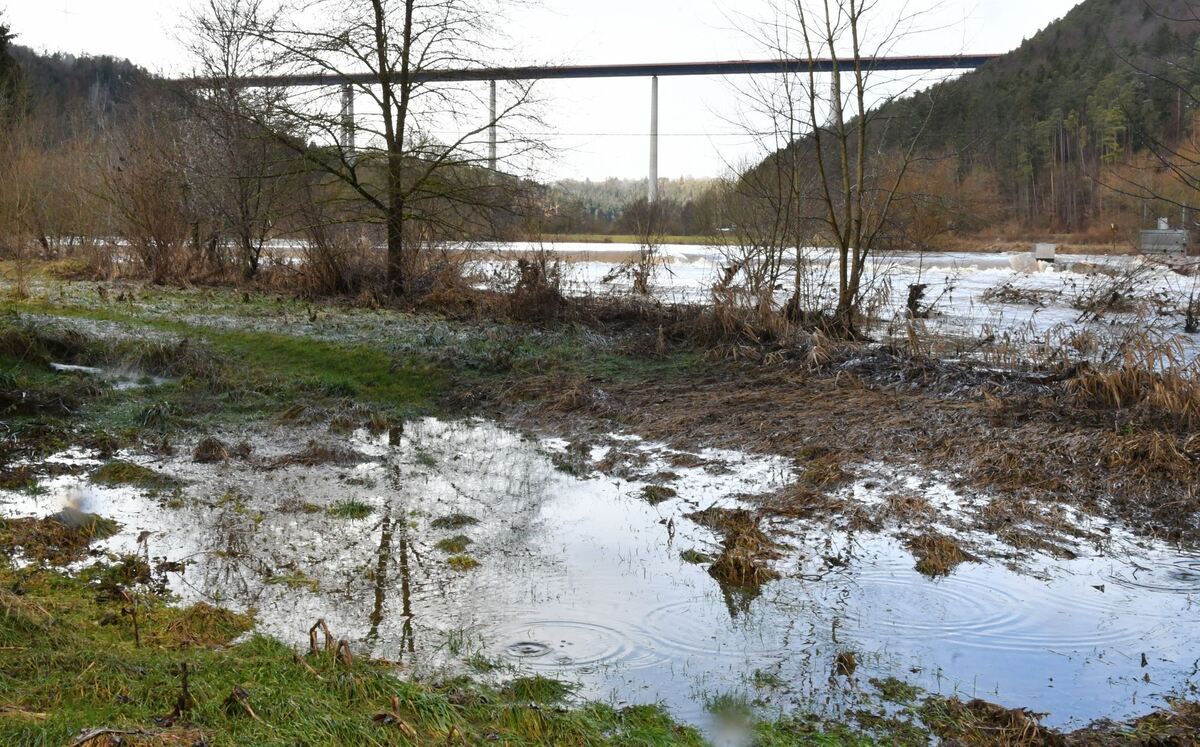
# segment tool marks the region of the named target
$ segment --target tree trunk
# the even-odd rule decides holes
[[[387,287],[390,294],[397,297],[405,295],[407,290],[405,273],[406,269],[406,249],[404,237],[404,214],[405,206],[403,200],[399,197],[393,197],[389,205],[386,223],[387,235]]]

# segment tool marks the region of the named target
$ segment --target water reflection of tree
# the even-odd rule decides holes
[[[389,567],[392,561],[392,547],[397,523],[392,519],[393,505],[389,500],[385,505],[380,526],[380,539],[374,576],[374,603],[369,618],[370,625],[365,641],[372,646],[378,643],[380,626],[385,617],[386,597],[389,586]],[[401,638],[399,647],[400,655],[397,659],[402,661],[404,652],[412,654],[416,648],[412,622],[413,616],[411,598],[411,575],[409,561],[409,543],[406,523],[402,519],[399,523],[399,566],[402,609]]]
[[[543,505],[553,494],[550,489],[560,475],[549,458],[533,445],[518,440],[512,433],[493,426],[474,423],[447,423],[426,420],[413,430],[413,439],[424,451],[436,452],[440,458],[432,476],[443,481],[461,499],[480,509],[505,517],[505,525],[512,533],[505,541],[516,544],[527,542],[538,527],[536,519]]]
[[[184,559],[201,574],[198,583],[192,583],[185,572],[183,580],[207,598],[217,600],[234,597],[247,604],[254,604],[261,595],[264,578],[270,575],[272,564],[267,562],[258,549],[261,545],[261,537],[255,524],[235,508],[225,507],[206,514],[212,518],[205,521],[197,520],[192,524],[196,552],[193,557]]]

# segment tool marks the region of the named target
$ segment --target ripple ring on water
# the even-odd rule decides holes
[[[654,651],[649,640],[636,629],[628,631],[594,623],[569,620],[522,620],[492,634],[500,644],[502,655],[521,660],[523,664],[538,669],[589,668],[610,666],[633,669],[655,666],[667,661],[664,657]]]

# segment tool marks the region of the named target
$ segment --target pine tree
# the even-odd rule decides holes
[[[19,96],[21,88],[21,71],[11,53],[12,41],[14,37],[9,27],[0,18],[0,122],[4,122],[16,114],[18,107]]]

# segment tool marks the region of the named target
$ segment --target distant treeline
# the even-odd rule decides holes
[[[640,234],[646,230],[647,201],[647,180],[625,180],[612,178],[603,181],[580,180],[565,180],[554,183],[546,192],[544,229],[547,233],[564,234]],[[660,179],[655,232],[666,235],[691,236],[710,235],[720,228],[722,185],[719,180],[699,178]]]

